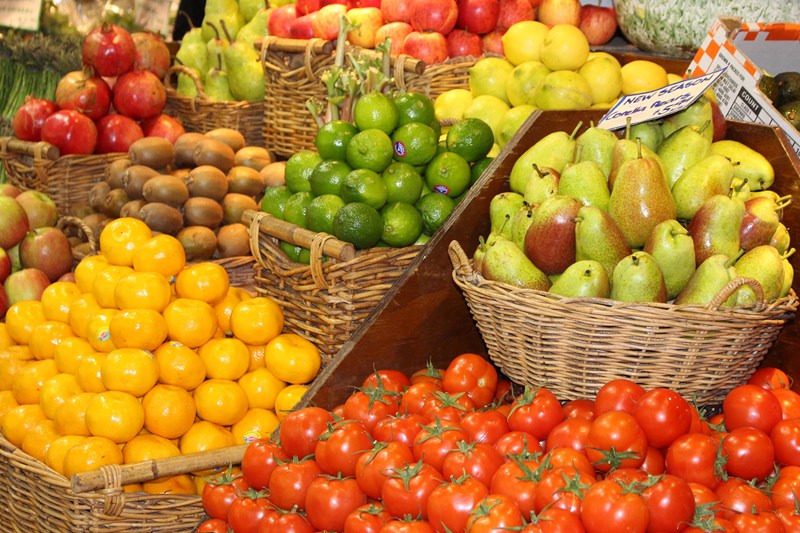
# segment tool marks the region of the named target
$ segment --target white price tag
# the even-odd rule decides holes
[[[0,3],[0,26],[32,31],[38,31],[40,27],[40,21],[42,5],[42,1],[18,0],[3,0]]]

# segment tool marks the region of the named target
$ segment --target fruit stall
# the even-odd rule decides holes
[[[686,1],[679,8],[643,0],[210,0],[194,2],[42,0],[0,7],[0,501],[6,532],[398,533],[562,532],[800,532],[800,330],[794,237],[800,222],[800,71],[800,5],[795,2]]]

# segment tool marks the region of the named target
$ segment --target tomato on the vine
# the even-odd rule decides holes
[[[785,388],[779,388],[771,390],[771,393],[777,398],[781,406],[782,418],[784,420],[791,420],[800,419],[800,394],[799,394],[793,390]]]
[[[315,450],[315,459],[322,472],[332,475],[354,476],[358,457],[372,448],[373,442],[370,434],[360,420],[343,420],[331,426],[329,430],[318,437]]]
[[[270,512],[273,511],[273,506],[265,491],[256,491],[252,489],[242,494],[231,503],[228,513],[227,520],[228,525],[234,533],[258,533],[259,522]]]
[[[412,464],[415,460],[414,455],[409,447],[395,441],[386,442],[376,442],[372,448],[358,458],[356,465],[356,479],[359,486],[370,498],[377,499],[381,496],[382,485],[393,474],[394,470],[402,468],[404,464]]]
[[[545,449],[549,451],[557,447],[567,447],[582,451],[585,448],[588,436],[592,423],[590,419],[579,417],[577,418],[568,418],[561,422],[552,429],[547,436],[545,442]]]
[[[589,420],[593,420],[595,416],[594,411],[595,404],[594,400],[586,399],[576,399],[568,402],[563,405],[563,408],[565,419],[582,418]]]
[[[209,478],[203,488],[201,498],[204,510],[209,517],[227,521],[228,511],[234,500],[238,498],[241,493],[247,492],[250,487],[245,478],[240,475],[232,475],[230,468],[228,471],[213,477]]]
[[[426,416],[426,405],[435,392],[442,391],[441,386],[432,381],[421,381],[411,385],[403,394],[399,404],[398,412],[402,413],[417,414],[421,416]]]
[[[278,511],[262,520],[258,527],[258,533],[316,533],[316,530],[310,523],[303,512],[294,509],[287,511]]]
[[[436,531],[428,521],[410,518],[408,519],[394,519],[387,521],[387,522],[380,531],[380,533],[436,533]]]
[[[424,426],[416,437],[412,449],[415,460],[422,460],[440,471],[446,455],[451,451],[457,448],[458,442],[467,440],[467,434],[459,422],[450,420],[441,420],[437,419],[433,424]]]
[[[426,421],[422,415],[414,413],[406,413],[388,417],[378,422],[373,429],[372,436],[375,441],[384,442],[396,441],[407,446],[411,447],[422,426]]]
[[[786,373],[782,370],[774,367],[761,367],[754,372],[748,380],[747,384],[755,385],[764,388],[768,390],[772,390],[780,388],[790,389],[792,384],[790,379]]]
[[[426,367],[418,370],[413,373],[410,378],[412,384],[425,381],[429,381],[435,383],[441,388],[444,375],[444,369],[434,367],[432,363],[429,360]]]
[[[494,398],[497,386],[498,376],[497,369],[485,358],[475,353],[465,353],[457,356],[451,361],[444,373],[442,382],[444,391],[453,394],[462,392],[471,398],[477,408],[481,408],[489,404]]]
[[[214,518],[210,518],[202,522],[197,528],[196,533],[228,533],[229,529],[226,520]]]
[[[598,471],[607,472],[612,469],[622,467],[639,467],[644,461],[648,447],[648,442],[644,432],[633,415],[624,411],[608,411],[600,415],[593,421],[586,440],[585,454]]]
[[[361,506],[349,513],[345,520],[343,530],[348,533],[378,533],[386,522],[391,518],[391,515],[384,507],[377,503],[372,502]]]
[[[517,455],[523,453],[533,454],[542,452],[543,450],[539,441],[536,436],[528,432],[511,430],[500,437],[494,444],[495,448],[504,456]]]
[[[564,412],[559,401],[551,391],[545,388],[536,388],[526,387],[522,394],[516,397],[512,403],[511,409],[508,419],[509,429],[527,432],[533,434],[538,440],[543,441],[554,427],[564,420]]]
[[[800,467],[794,466],[784,466],[780,471],[770,488],[771,500],[774,508],[790,507],[794,508],[795,506],[800,505],[800,498],[797,497],[800,495]]]
[[[304,507],[306,511],[308,522],[318,530],[342,531],[347,517],[352,511],[367,503],[367,495],[362,491],[354,477],[344,477],[340,475],[335,477],[329,476],[319,476],[308,486]]]
[[[510,430],[506,416],[502,412],[492,408],[488,408],[481,410],[476,410],[466,413],[461,419],[461,425],[467,433],[468,439],[472,442],[481,442],[494,445],[503,435],[507,434]]]
[[[444,391],[435,391],[428,399],[424,407],[425,417],[429,420],[440,419],[460,422],[464,415],[473,411],[476,407],[472,399],[464,393],[451,394]]]
[[[385,390],[400,393],[404,392],[412,383],[411,379],[404,373],[398,370],[382,369],[374,372],[365,378],[361,386],[363,388],[369,387],[378,388],[382,388]]]
[[[244,453],[241,465],[242,475],[249,485],[257,490],[268,489],[270,476],[280,462],[285,462],[287,458],[280,446],[268,438],[263,438],[249,444]]]
[[[647,504],[641,494],[631,490],[625,491],[622,485],[613,480],[606,479],[596,483],[586,490],[580,510],[581,518],[587,533],[604,533],[608,531],[646,531],[649,519]]]
[[[578,514],[570,512],[555,507],[551,507],[544,510],[537,515],[531,515],[529,522],[521,531],[521,533],[584,533],[585,529]]]
[[[747,512],[738,514],[730,520],[738,532],[757,533],[785,533],[785,528],[777,515],[771,512],[751,513]]]
[[[553,469],[568,466],[576,469],[593,478],[597,478],[597,471],[588,458],[585,451],[581,451],[570,448],[566,448],[562,447],[553,449],[548,452],[543,460],[547,462],[549,469]]]
[[[691,488],[687,482],[671,474],[652,478],[642,494],[647,506],[649,517],[648,531],[664,533],[680,532],[691,523],[695,513],[695,498]]]
[[[535,510],[535,491],[542,474],[544,467],[535,456],[527,454],[511,455],[509,460],[499,467],[493,476],[489,487],[492,494],[500,494],[511,497],[525,517]]]
[[[536,488],[535,500],[534,504],[537,513],[541,513],[543,509],[549,506],[562,509],[574,513],[580,513],[582,500],[587,490],[596,482],[595,478],[587,473],[570,466],[564,466],[545,470]]]
[[[466,475],[442,484],[432,491],[428,498],[427,507],[428,520],[436,532],[450,531],[452,532],[465,530],[470,511],[489,494],[488,488],[481,482],[475,478]]]
[[[380,386],[374,387],[364,387],[351,394],[344,403],[344,419],[361,421],[371,435],[375,426],[379,421],[398,414],[400,401],[402,394],[394,391],[389,391]]]
[[[512,530],[523,526],[523,516],[513,500],[508,496],[496,494],[490,494],[482,500],[469,512],[465,532],[470,533],[493,533],[499,531]]]
[[[463,441],[458,443],[457,448],[446,455],[443,461],[441,472],[446,479],[466,474],[476,478],[488,487],[491,483],[492,477],[500,466],[505,462],[503,456],[489,443],[474,443]]]
[[[783,420],[774,426],[770,434],[770,438],[773,444],[776,462],[782,465],[800,466],[800,420]]]
[[[719,498],[721,507],[720,516],[730,520],[740,513],[751,512],[755,513],[772,510],[773,506],[769,496],[762,490],[749,484],[742,480],[737,478],[729,478],[723,481],[715,488],[715,492]]]
[[[392,516],[399,518],[407,516],[427,518],[427,503],[430,493],[445,481],[440,472],[425,462],[419,461],[413,464],[408,464],[398,468],[394,468],[388,479],[383,484],[381,490],[381,500],[387,512]]]

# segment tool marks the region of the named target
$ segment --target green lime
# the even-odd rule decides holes
[[[444,223],[456,205],[453,199],[442,194],[436,193],[431,193],[422,197],[415,205],[422,215],[423,223],[423,232],[430,236]]]
[[[371,248],[377,244],[381,237],[383,229],[383,224],[381,216],[377,210],[367,204],[359,202],[354,202],[345,205],[337,212],[333,221],[333,230],[336,237],[341,240],[352,243],[358,249]]]
[[[470,172],[471,172],[470,185],[471,186],[482,176],[486,169],[490,165],[494,158],[492,157],[485,157],[476,161],[471,165]]]
[[[282,251],[287,254],[287,255],[292,262],[299,262],[299,255],[302,247],[293,244],[286,241],[279,241],[279,246]]]
[[[319,129],[315,138],[314,143],[320,155],[324,159],[331,159],[344,160],[346,156],[346,147],[351,138],[359,131],[354,124],[343,120],[334,120],[324,124]]]
[[[318,152],[311,150],[302,150],[292,155],[287,161],[285,169],[285,181],[291,192],[310,191],[311,187],[309,181],[311,174],[316,166],[323,160]]]
[[[421,233],[417,239],[413,244],[414,245],[423,245],[427,243],[430,239],[430,238],[431,237],[424,232],[422,233]]]
[[[310,264],[310,249],[306,248],[301,248],[297,262],[303,264]],[[322,260],[323,262],[327,259],[323,256]]]
[[[382,172],[382,177],[385,183],[387,191],[387,203],[400,201],[413,204],[421,197],[424,184],[422,177],[418,171],[412,166],[406,163],[400,162],[394,162]]]
[[[368,129],[375,128],[379,129],[388,135],[396,128],[399,118],[398,110],[393,99],[389,96],[378,91],[372,91],[357,100],[354,110],[354,115],[355,125],[362,131]]]
[[[379,129],[373,128],[369,128],[361,131],[354,136],[347,145],[346,152],[346,159],[349,165],[353,168],[366,168],[379,173],[383,171],[392,161],[394,153],[392,141],[388,134]]]
[[[281,186],[267,187],[261,201],[261,211],[266,212],[280,219],[284,219],[284,207],[287,201],[292,195],[292,193],[286,185],[279,185]]]
[[[428,96],[418,92],[409,91],[400,93],[395,96],[394,101],[398,111],[398,127],[413,122],[417,122],[425,124],[430,124],[435,118],[435,114],[433,102]]]
[[[470,179],[470,170],[469,163],[461,156],[453,152],[444,152],[435,156],[428,164],[425,169],[425,178],[426,182],[432,191],[452,197],[456,197],[465,191],[469,187]]]
[[[430,161],[436,153],[437,149],[437,137],[434,131],[430,126],[417,122],[411,122],[397,128],[392,135],[392,140],[394,152],[393,158],[397,161],[401,161],[414,166],[423,165]]]
[[[383,231],[381,237],[382,241],[393,247],[403,247],[408,246],[414,243],[422,232],[423,228],[423,221],[422,216],[418,209],[409,203],[401,202],[394,202],[383,207],[380,213],[383,220]]]
[[[454,152],[460,155],[469,162],[476,161],[486,156],[491,149],[494,142],[494,137],[492,129],[487,123],[480,119],[476,118],[465,118],[450,127],[447,134],[446,141],[447,147],[449,151]]]
[[[337,160],[322,160],[314,169],[310,177],[311,192],[316,196],[327,194],[341,195],[341,189],[344,178],[352,169],[345,161]]]
[[[333,221],[336,214],[345,204],[339,196],[331,194],[325,194],[316,197],[309,203],[306,213],[306,227],[312,231],[333,234]]]
[[[365,203],[378,210],[385,205],[387,200],[387,187],[381,175],[369,169],[354,169],[345,177],[342,188],[342,197],[345,203],[360,202]]]
[[[435,132],[437,141],[441,136],[442,130],[441,124],[436,118],[429,123],[428,124],[434,131]]]
[[[306,227],[306,218],[307,208],[314,196],[310,191],[301,191],[294,194],[286,200],[284,207],[284,220],[304,228]]]

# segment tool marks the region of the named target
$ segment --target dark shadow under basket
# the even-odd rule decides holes
[[[515,383],[533,386],[547,386],[561,401],[593,397],[603,384],[614,378],[628,378],[647,388],[668,387],[700,405],[719,404],[730,390],[746,381],[755,371],[787,322],[793,318],[798,306],[795,292],[768,304],[764,303],[762,287],[752,278],[735,278],[707,306],[648,303],[629,303],[597,298],[570,299],[537,290],[523,289],[486,279],[475,270],[458,242],[452,241],[448,250],[454,268],[452,276],[465,298],[493,362]],[[759,301],[752,309],[719,307],[743,283],[753,286]]]

